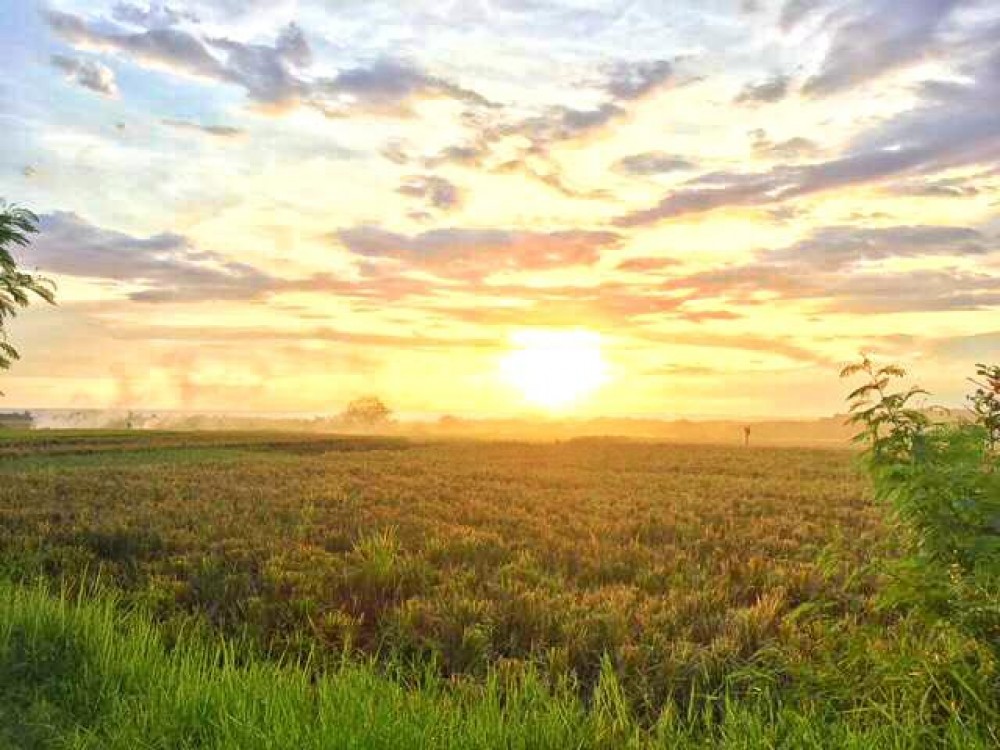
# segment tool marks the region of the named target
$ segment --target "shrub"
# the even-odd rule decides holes
[[[988,380],[971,397],[974,421],[932,423],[926,412],[911,407],[912,398],[925,392],[918,388],[891,391],[892,382],[905,376],[903,369],[893,365],[877,368],[867,358],[843,370],[842,377],[864,374],[868,381],[850,394],[852,422],[862,428],[856,439],[868,446],[866,457],[878,498],[888,504],[904,533],[908,555],[897,568],[896,597],[919,603],[969,629],[974,634],[1000,647],[1000,477],[998,456],[994,453],[997,417],[1000,411],[992,386],[1000,383],[989,379],[1000,374],[1000,368],[979,366],[979,374]]]

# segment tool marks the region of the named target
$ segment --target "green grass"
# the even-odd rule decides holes
[[[571,691],[551,690],[529,672],[510,678],[495,670],[481,683],[449,684],[430,675],[417,684],[404,684],[365,662],[344,661],[340,667],[317,677],[304,664],[278,663],[200,633],[189,633],[168,648],[156,626],[140,613],[124,610],[110,596],[83,600],[50,594],[41,587],[0,585],[0,748],[230,748],[234,750],[334,748],[615,748],[920,748],[936,746],[971,749],[993,747],[1000,737],[982,717],[945,716],[932,731],[916,717],[896,714],[839,716],[818,706],[807,712],[780,708],[764,696],[739,702],[724,698],[717,712],[688,718],[666,713],[650,730],[640,729],[625,702],[613,671],[605,661],[597,687],[585,704]]]

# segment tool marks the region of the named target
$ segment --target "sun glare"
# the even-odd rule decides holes
[[[511,337],[511,350],[501,361],[501,372],[504,380],[519,390],[528,403],[554,411],[567,409],[593,393],[608,380],[608,371],[602,356],[600,335],[591,332],[577,331],[526,330],[514,333]]]

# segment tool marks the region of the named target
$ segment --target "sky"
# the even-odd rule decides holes
[[[844,411],[839,367],[862,352],[905,364],[940,403],[958,403],[976,362],[1000,360],[1000,6],[993,0],[472,0],[457,2],[352,0],[0,0],[0,128],[0,196],[37,212],[41,232],[20,260],[58,283],[58,306],[32,306],[9,327],[24,359],[0,378],[4,406],[332,412],[356,396],[375,393],[400,413],[511,416],[557,411],[575,416],[811,416]]]

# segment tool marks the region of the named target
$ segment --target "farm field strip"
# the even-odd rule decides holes
[[[879,604],[879,561],[894,554],[880,511],[873,506],[850,451],[704,446],[583,440],[555,444],[260,435],[96,434],[0,440],[0,569],[9,580],[44,580],[85,591],[96,576],[123,600],[152,614],[169,637],[194,623],[278,658],[307,659],[316,669],[334,668],[346,655],[385,664],[394,674],[427,674],[474,684],[495,676],[537,674],[547,684],[588,698],[600,684],[602,669],[612,669],[629,709],[650,727],[666,712],[712,711],[723,695],[770,696],[784,704],[859,713],[885,697],[887,675],[929,647],[979,675],[976,646]],[[940,702],[952,699],[948,679],[929,667],[909,669],[906,685],[892,699],[893,710],[918,712],[931,725]]]

